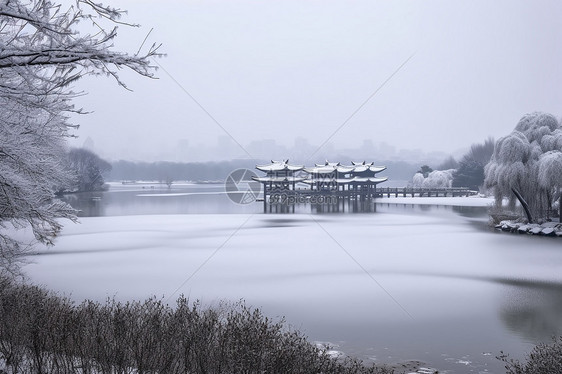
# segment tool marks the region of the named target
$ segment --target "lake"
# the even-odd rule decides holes
[[[379,198],[370,203],[325,207],[300,204],[285,214],[263,214],[263,202],[237,206],[229,200],[222,185],[172,185],[171,189],[156,184],[128,185],[113,184],[110,190],[102,193],[69,195],[65,198],[81,211],[81,224],[67,223],[54,248],[40,248],[25,269],[31,280],[80,300],[88,298],[102,301],[110,295],[120,300],[143,299],[152,294],[172,302],[180,293],[209,305],[216,305],[222,300],[237,301],[243,298],[248,305],[262,308],[265,314],[274,318],[284,316],[290,325],[304,332],[312,341],[328,343],[345,354],[380,363],[419,360],[441,372],[456,373],[504,373],[503,366],[495,357],[502,350],[519,359],[538,342],[562,333],[562,243],[560,239],[509,234],[495,231],[487,225],[487,198]]]

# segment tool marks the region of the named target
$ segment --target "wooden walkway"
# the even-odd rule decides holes
[[[475,195],[479,192],[464,188],[431,188],[395,187],[379,187],[379,188],[368,190],[315,190],[296,188],[295,190],[285,189],[275,189],[266,191],[268,196],[277,196],[281,195],[286,196],[301,196],[305,197],[316,196],[328,196],[346,198],[350,197],[354,198],[358,197],[362,198],[379,197],[460,197]]]
[[[453,197],[458,197],[475,195],[479,192],[464,188],[419,188],[407,187],[397,188],[381,187],[376,189],[377,195],[390,197],[393,196],[398,197],[400,196],[405,197],[409,196],[414,197],[437,197],[441,196],[446,197],[448,196]]]

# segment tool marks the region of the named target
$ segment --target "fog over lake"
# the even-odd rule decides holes
[[[263,214],[263,202],[237,206],[229,201],[222,185],[185,185],[163,188],[158,185],[114,186],[107,192],[85,195],[70,195],[66,198],[83,211],[78,225],[67,223],[54,248],[40,249],[25,269],[31,280],[66,294],[79,301],[85,298],[100,300],[114,296],[119,300],[142,299],[155,294],[171,303],[181,294],[209,305],[217,305],[222,300],[237,301],[243,298],[248,305],[261,308],[270,317],[285,316],[288,323],[304,332],[312,341],[328,342],[345,354],[380,363],[420,360],[442,372],[463,373],[474,372],[503,373],[503,364],[494,358],[502,350],[520,358],[536,344],[562,332],[562,278],[559,265],[562,261],[560,240],[502,233],[488,227],[487,205],[492,199],[475,198],[379,198],[363,207],[364,213],[353,214],[353,206],[344,207],[344,213],[318,213],[316,208],[305,204],[295,207],[295,214]]]

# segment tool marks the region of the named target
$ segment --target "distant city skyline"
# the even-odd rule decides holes
[[[562,52],[562,31],[559,26],[562,2],[549,0],[527,1],[427,1],[407,0],[399,2],[357,0],[352,3],[334,0],[316,1],[287,0],[282,2],[249,0],[165,1],[112,0],[109,4],[129,11],[125,21],[142,24],[140,29],[120,27],[116,48],[136,52],[152,28],[144,47],[159,41],[167,57],[156,60],[158,80],[144,79],[124,70],[120,76],[133,91],[125,91],[110,79],[86,78],[76,83],[76,89],[89,93],[76,99],[76,105],[93,113],[72,118],[80,127],[70,145],[80,145],[90,136],[99,153],[110,159],[152,160],[177,157],[178,142],[184,142],[192,152],[184,155],[199,161],[207,150],[216,148],[217,137],[225,136],[246,148],[259,147],[272,138],[277,145],[293,148],[295,138],[301,138],[329,155],[329,144],[337,150],[361,147],[364,140],[392,145],[397,150],[419,150],[424,153],[454,154],[491,136],[497,139],[510,133],[521,117],[530,112],[545,111],[559,118],[562,113],[562,79],[559,63]]]
[[[178,139],[174,147],[161,148],[153,147],[143,153],[147,156],[141,159],[132,154],[123,153],[124,157],[114,158],[104,153],[103,149],[98,149],[95,140],[89,137],[81,144],[75,146],[86,148],[95,152],[103,158],[112,161],[120,160],[146,162],[155,161],[190,162],[199,162],[244,159],[267,160],[277,160],[288,159],[292,161],[309,164],[326,160],[353,161],[403,161],[413,163],[422,161],[429,162],[435,165],[443,161],[451,155],[458,160],[470,146],[460,150],[454,154],[450,154],[442,152],[425,152],[420,149],[399,149],[385,142],[376,143],[371,139],[365,139],[355,147],[337,148],[332,142],[321,147],[317,144],[312,144],[306,139],[297,136],[291,145],[280,144],[274,139],[255,140],[241,147],[227,136],[219,136],[214,143],[206,144],[197,143],[193,144],[187,139]],[[339,160],[343,157],[351,160]]]

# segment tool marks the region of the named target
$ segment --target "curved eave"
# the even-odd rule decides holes
[[[369,166],[367,165],[358,165],[353,167],[352,172],[357,173],[362,173],[367,171],[368,169],[369,171]]]
[[[301,182],[311,185],[309,184],[327,184],[334,183],[339,184],[362,183],[371,183],[376,184],[384,182],[389,179],[386,177],[375,178],[375,177],[364,178],[358,177],[353,178],[349,178],[327,179],[323,180],[311,179],[306,179]]]
[[[345,166],[353,169],[353,172],[360,173],[367,171],[370,171],[376,173],[386,170],[386,166],[375,166],[374,167],[373,162],[369,163],[362,163],[352,162],[352,166]]]
[[[285,166],[283,165],[257,165],[256,168],[257,169],[264,172],[269,172],[280,171],[285,170]]]
[[[304,166],[295,165],[279,164],[271,164],[269,165],[257,165],[256,168],[257,169],[264,172],[268,173],[269,172],[292,171],[299,171],[304,169]]]
[[[299,177],[270,177],[264,176],[266,177],[252,177],[253,180],[262,183],[270,183],[268,182],[277,183],[285,183],[283,182],[292,183],[296,183],[303,182],[305,178]]]
[[[354,167],[344,166],[339,166],[337,169],[338,172],[341,173],[349,173],[353,171]]]
[[[383,171],[386,170],[386,166],[372,166],[368,169],[371,171],[375,173],[378,173]]]
[[[335,172],[335,171],[334,167],[328,166],[321,166],[323,167],[305,168],[304,167],[304,171],[310,174],[330,174]]]
[[[312,184],[329,184],[333,183],[340,184],[348,184],[354,181],[351,179],[343,179],[339,178],[341,179],[328,179],[324,180],[306,179],[301,182],[311,185]]]
[[[302,165],[287,165],[287,169],[290,171],[299,171],[304,169],[304,166]]]
[[[386,177],[382,177],[374,178],[372,177],[368,178],[354,177],[352,180],[353,182],[358,183],[374,183],[376,184],[384,182],[388,180],[388,178]]]

